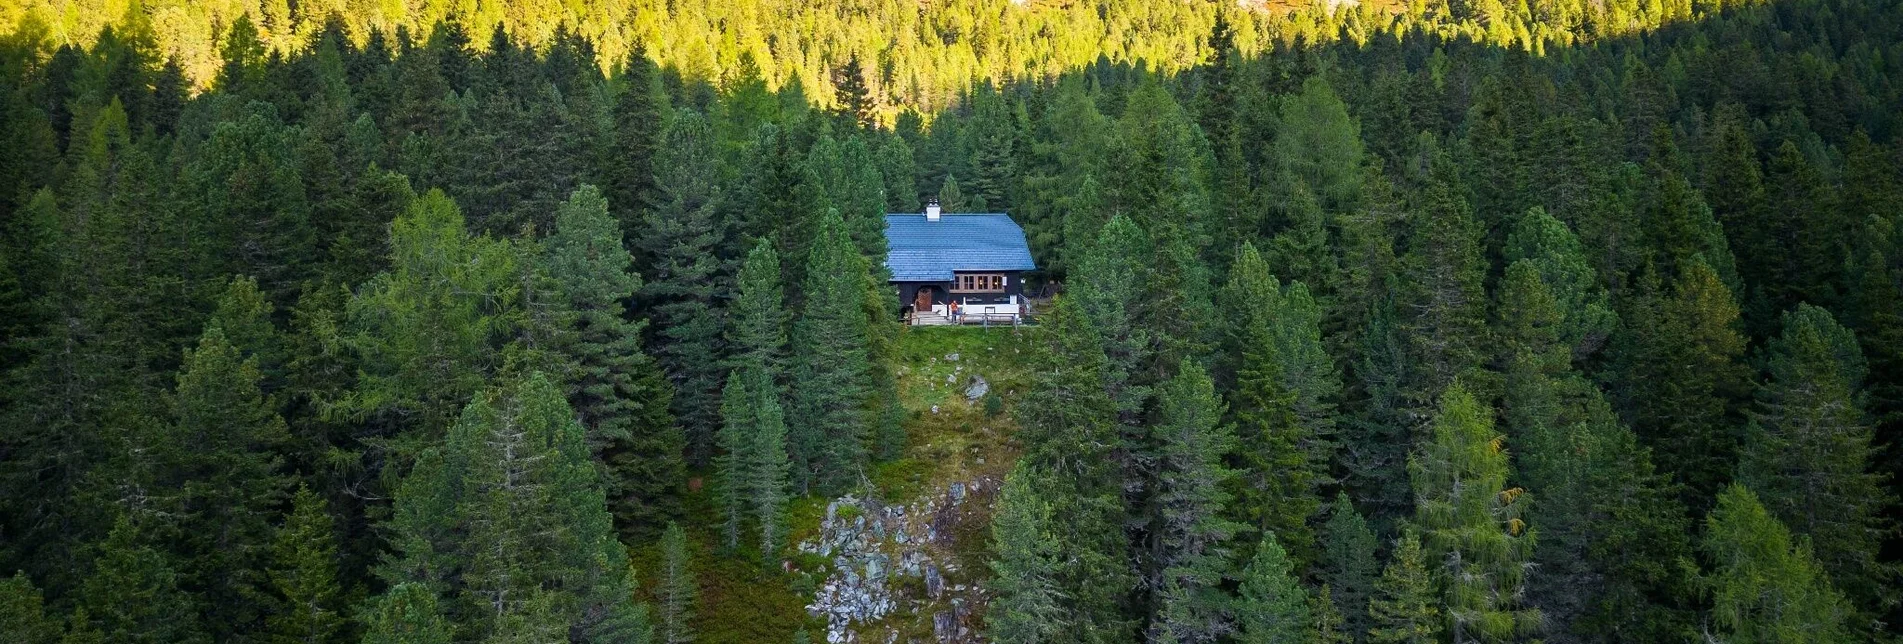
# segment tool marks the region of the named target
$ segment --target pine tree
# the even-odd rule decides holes
[[[80,588],[75,602],[91,620],[84,628],[96,629],[110,642],[161,644],[210,641],[199,629],[197,598],[180,588],[179,576],[166,555],[141,543],[139,532],[126,517],[121,516],[107,539],[98,545],[92,571]]]
[[[659,603],[657,635],[661,644],[685,644],[694,640],[695,635],[689,623],[693,620],[697,593],[695,574],[690,568],[689,553],[685,533],[677,523],[669,522],[663,533],[661,541],[662,558],[659,585],[656,591]]]
[[[731,352],[731,359],[736,366],[750,362],[761,364],[776,378],[784,373],[785,349],[787,341],[785,296],[780,279],[780,260],[770,240],[760,239],[748,253],[737,277],[737,296],[727,309],[729,320],[726,342]]]
[[[1371,626],[1368,610],[1368,603],[1373,594],[1380,568],[1375,558],[1377,540],[1367,523],[1354,508],[1345,492],[1339,492],[1323,529],[1324,535],[1320,571],[1331,596],[1332,608],[1341,617],[1340,629],[1348,641],[1362,641]]]
[[[999,505],[990,525],[994,556],[989,565],[993,576],[988,586],[995,598],[988,607],[987,621],[991,640],[1007,643],[1055,641],[1063,632],[1064,621],[1069,615],[1064,612],[1059,577],[1061,570],[1051,504],[1042,497],[1038,488],[1050,483],[1022,460],[1007,476],[1000,494]]]
[[[1434,583],[1418,536],[1410,529],[1397,539],[1392,557],[1375,586],[1375,593],[1368,607],[1372,627],[1367,634],[1367,641],[1382,644],[1428,644],[1440,641],[1445,622],[1439,602],[1435,597]]]
[[[1886,517],[1894,501],[1882,488],[1883,478],[1867,465],[1873,453],[1872,432],[1862,408],[1861,388],[1867,366],[1853,333],[1838,324],[1826,310],[1802,303],[1783,317],[1784,331],[1766,347],[1769,379],[1759,386],[1740,455],[1737,480],[1752,491],[1770,513],[1797,534],[1806,536],[1816,546],[1817,558],[1834,583],[1864,607],[1879,605],[1884,592],[1879,589],[1896,575],[1894,567],[1877,559],[1881,536],[1894,528]]]
[[[1332,596],[1332,591],[1329,585],[1323,584],[1317,591],[1310,603],[1310,611],[1313,617],[1314,641],[1318,644],[1346,644],[1356,641],[1352,631],[1344,630],[1344,618]]]
[[[1092,328],[1099,334],[1100,349],[1108,358],[1104,384],[1116,405],[1119,419],[1127,425],[1133,425],[1150,393],[1140,371],[1151,355],[1150,330],[1137,324],[1147,275],[1143,265],[1132,260],[1150,254],[1149,239],[1130,218],[1117,216],[1106,222],[1073,273],[1072,292],[1078,307],[1090,320]]]
[[[1223,407],[1206,372],[1200,365],[1188,361],[1161,390],[1159,422],[1151,427],[1151,443],[1156,445],[1154,494],[1150,497],[1149,520],[1150,556],[1156,565],[1157,609],[1149,628],[1152,641],[1211,641],[1223,632],[1220,587],[1228,551],[1226,543],[1242,526],[1221,516],[1230,494],[1224,489],[1236,473],[1222,465],[1222,459],[1234,446],[1233,429],[1222,423]]]
[[[1406,256],[1401,259],[1404,310],[1411,312],[1401,324],[1409,341],[1409,357],[1413,371],[1406,392],[1416,408],[1424,408],[1458,377],[1481,365],[1485,338],[1485,298],[1482,284],[1486,267],[1480,244],[1482,233],[1467,202],[1451,179],[1445,176],[1452,161],[1436,159],[1434,175],[1422,195],[1423,209],[1414,216],[1414,232]]]
[[[300,281],[310,273],[317,245],[309,218],[310,207],[294,154],[294,131],[280,122],[275,110],[263,103],[252,103],[253,112],[243,118],[218,124],[191,166],[183,171],[193,208],[188,209],[194,222],[209,235],[206,257],[213,264],[204,268],[204,275],[245,274],[258,278],[262,289],[277,305],[291,304]]]
[[[204,596],[207,627],[214,636],[225,637],[258,629],[264,610],[256,599],[271,586],[265,572],[270,556],[271,517],[287,495],[289,484],[279,453],[289,440],[284,421],[260,390],[256,357],[243,360],[218,326],[207,328],[196,349],[187,352],[174,398],[175,425],[156,425],[163,434],[141,442],[154,456],[148,480],[136,473],[141,466],[134,463],[130,483],[147,489],[156,526],[163,525],[172,552],[178,557],[181,587]]]
[[[680,484],[685,477],[682,456],[685,442],[668,411],[672,391],[654,360],[641,350],[640,336],[645,323],[626,321],[624,302],[641,289],[640,277],[631,272],[633,259],[620,243],[619,229],[598,189],[583,185],[557,211],[555,231],[542,242],[543,262],[555,283],[570,334],[561,350],[572,363],[574,388],[569,397],[587,431],[589,445],[604,473],[604,487],[620,532],[630,535],[652,534],[658,522],[679,512]]]
[[[707,464],[718,423],[720,324],[713,302],[720,289],[717,275],[720,267],[715,252],[721,241],[717,218],[722,194],[717,183],[720,173],[712,132],[705,119],[692,111],[683,111],[672,116],[655,159],[654,191],[635,240],[651,278],[638,291],[657,335],[657,357],[675,388],[672,408],[685,433],[690,464]]]
[[[1408,465],[1417,500],[1415,521],[1423,531],[1428,560],[1438,562],[1434,569],[1448,628],[1455,641],[1506,641],[1537,629],[1541,619],[1538,610],[1519,606],[1522,584],[1534,544],[1534,535],[1520,517],[1529,503],[1525,490],[1506,487],[1508,468],[1505,438],[1495,433],[1492,410],[1481,404],[1458,382],[1443,395],[1430,442],[1422,446]]]
[[[338,556],[334,520],[324,499],[302,486],[292,499],[292,512],[278,531],[273,548],[273,565],[269,574],[282,602],[279,610],[267,617],[267,630],[270,641],[283,644],[316,644],[340,641],[347,622],[340,609],[345,598],[337,580]]]
[[[868,323],[865,313],[865,261],[853,246],[838,212],[830,210],[821,222],[807,262],[804,306],[793,330],[794,355],[790,384],[789,444],[800,489],[816,489],[826,493],[841,491],[858,481],[868,460],[869,398],[873,394],[867,350]]]
[[[597,472],[589,457],[583,429],[557,387],[539,372],[473,399],[443,444],[423,452],[399,489],[389,525],[395,550],[377,573],[393,583],[393,594],[411,582],[445,587],[453,602],[445,613],[468,616],[462,627],[474,635],[546,640],[558,633],[577,632],[587,639],[615,640],[639,631],[643,619],[632,602],[625,549],[616,541]],[[407,600],[386,594],[385,602]]]
[[[1748,378],[1737,360],[1744,353],[1745,339],[1739,331],[1739,306],[1716,272],[1695,257],[1686,263],[1670,293],[1660,293],[1655,282],[1644,282],[1626,317],[1625,332],[1616,344],[1617,398],[1637,434],[1658,456],[1658,460],[1684,488],[1685,505],[1695,510],[1704,508],[1729,475],[1737,448],[1731,409],[1734,400],[1745,393]]]
[[[1241,573],[1239,596],[1234,610],[1238,641],[1253,644],[1298,644],[1313,641],[1309,596],[1297,579],[1292,564],[1273,533],[1264,533],[1261,543],[1247,567]]]
[[[392,587],[382,595],[374,599],[365,619],[366,632],[363,644],[448,644],[453,641],[451,627],[441,612],[436,594],[424,583],[401,583]]]
[[[667,167],[657,162],[656,155],[666,146],[663,129],[667,124],[668,104],[652,62],[647,56],[637,53],[628,57],[613,81],[617,89],[611,110],[612,120],[609,136],[613,144],[605,147],[601,165],[601,181],[612,210],[620,224],[622,239],[633,240],[642,226],[642,213],[653,198],[657,175]]]
[[[1317,489],[1327,481],[1323,466],[1330,460],[1327,439],[1333,432],[1332,397],[1339,387],[1332,362],[1320,343],[1320,311],[1299,282],[1283,290],[1252,245],[1245,243],[1231,273],[1222,297],[1228,329],[1224,353],[1237,360],[1229,402],[1239,439],[1235,459],[1239,473],[1236,500],[1230,512],[1255,532],[1274,532],[1299,564],[1314,560],[1314,535],[1306,523],[1320,505]]]
[[[45,614],[41,592],[23,573],[17,573],[12,577],[0,581],[0,632],[7,633],[9,637],[20,644],[58,644],[65,635],[64,630],[56,618],[51,618]]]
[[[1829,578],[1813,556],[1809,540],[1795,537],[1765,509],[1749,489],[1734,483],[1722,492],[1712,513],[1707,517],[1703,549],[1713,569],[1699,579],[1713,604],[1711,620],[1716,632],[1709,635],[1727,641],[1848,641],[1852,638],[1844,625],[1852,611],[1843,596],[1832,587]]]
[[[1126,591],[1135,586],[1123,533],[1122,478],[1113,454],[1121,447],[1115,405],[1104,389],[1106,362],[1098,337],[1088,318],[1071,297],[1059,297],[1031,338],[1033,348],[1027,364],[1032,380],[1015,412],[1025,450],[1020,462],[1042,474],[1035,480],[1050,482],[1034,495],[1051,503],[1052,526],[1062,526],[1062,537],[1054,541],[1051,557],[1059,564],[1054,574],[1060,609],[1068,618],[1056,632],[1063,641],[1096,642],[1123,641],[1131,628],[1120,610]]]
[[[787,501],[787,480],[789,465],[785,444],[785,424],[778,386],[758,363],[749,361],[732,368],[723,396],[721,441],[725,452],[715,460],[720,471],[726,547],[738,549],[743,528],[749,524],[757,526],[761,559],[768,564],[776,560],[784,528],[781,514]]]

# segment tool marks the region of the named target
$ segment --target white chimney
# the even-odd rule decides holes
[[[925,215],[928,222],[936,222],[940,220],[941,214],[941,209],[939,201],[935,198],[927,200],[925,207]]]

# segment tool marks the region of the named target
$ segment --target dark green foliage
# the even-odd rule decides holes
[[[1854,336],[1826,311],[1806,304],[1784,315],[1784,331],[1767,346],[1768,379],[1759,386],[1741,450],[1737,481],[1752,490],[1768,511],[1795,534],[1806,536],[1816,549],[1816,557],[1831,580],[1864,608],[1882,604],[1883,588],[1896,574],[1893,566],[1877,561],[1880,536],[1893,529],[1887,515],[1894,502],[1881,487],[1883,476],[1870,471],[1871,431],[1861,405],[1861,389],[1867,366]]]
[[[1006,477],[1000,496],[999,506],[991,522],[992,547],[995,553],[990,563],[992,575],[991,588],[997,598],[991,602],[987,616],[991,639],[1001,642],[1039,642],[1057,640],[1064,632],[1063,598],[1059,587],[1062,564],[1057,558],[1060,549],[1057,543],[1051,503],[1038,495],[1040,487],[1049,485],[1040,474],[1023,461]]]
[[[1380,569],[1376,559],[1377,539],[1344,492],[1338,494],[1323,529],[1323,546],[1319,569],[1329,591],[1332,608],[1341,619],[1340,629],[1350,641],[1362,641],[1371,625],[1368,607]]]
[[[1407,341],[1411,372],[1405,392],[1411,403],[1419,409],[1429,408],[1447,386],[1481,364],[1485,341],[1485,297],[1483,286],[1486,264],[1480,243],[1483,234],[1466,199],[1460,194],[1458,185],[1444,175],[1452,162],[1436,158],[1434,173],[1420,198],[1423,203],[1411,220],[1413,231],[1406,255],[1400,260],[1403,290],[1399,299],[1407,313],[1399,325]]]
[[[394,586],[374,600],[364,620],[366,624],[365,644],[447,644],[452,641],[451,629],[440,610],[436,594],[424,583],[402,583]]]
[[[694,632],[689,622],[693,620],[697,593],[697,583],[690,564],[685,533],[677,523],[669,522],[661,537],[662,559],[656,592],[658,604],[655,627],[657,640],[662,644],[685,644],[694,640]]]
[[[1241,573],[1240,594],[1235,607],[1236,641],[1254,644],[1297,644],[1312,641],[1312,628],[1308,595],[1296,577],[1290,561],[1272,533],[1264,533],[1262,541],[1248,565]]]
[[[1745,338],[1739,333],[1739,306],[1716,272],[1695,258],[1687,264],[1669,292],[1648,281],[1629,305],[1623,337],[1616,341],[1614,396],[1642,441],[1658,455],[1658,461],[1684,487],[1688,507],[1701,508],[1730,476],[1730,465],[1737,449],[1731,406],[1745,391],[1747,376],[1737,361],[1744,351]]]
[[[17,573],[12,577],[0,582],[0,632],[5,632],[12,639],[20,644],[58,644],[64,635],[64,629],[55,617],[49,617],[45,612],[41,593],[23,573]]]
[[[587,432],[587,442],[604,474],[604,489],[622,534],[652,534],[661,520],[679,513],[679,497],[685,476],[682,460],[684,441],[668,410],[672,391],[656,363],[643,351],[640,340],[643,323],[626,321],[624,302],[642,288],[639,276],[631,273],[633,260],[620,242],[619,229],[599,191],[584,185],[557,211],[555,231],[541,243],[546,272],[556,284],[564,327],[559,348],[573,369],[569,398]]]
[[[720,476],[726,547],[733,550],[740,546],[743,526],[754,526],[758,531],[759,554],[764,562],[776,561],[784,530],[782,512],[787,502],[789,465],[786,446],[786,424],[780,400],[781,391],[769,373],[756,362],[747,361],[730,370],[727,385],[723,393],[721,443],[724,453],[715,459]]]
[[[655,188],[632,244],[639,249],[649,279],[639,288],[639,299],[656,335],[657,357],[675,389],[672,408],[686,436],[688,461],[699,466],[711,458],[713,435],[718,425],[718,393],[721,377],[719,360],[721,325],[715,309],[719,264],[714,254],[721,240],[716,217],[722,194],[716,181],[720,175],[712,132],[703,116],[684,110],[672,116],[655,157]]]
[[[830,209],[820,223],[807,262],[807,278],[803,293],[805,303],[792,331],[793,361],[790,378],[789,445],[793,460],[794,480],[800,490],[815,489],[831,494],[857,483],[868,461],[872,384],[868,352],[868,320],[864,310],[866,262],[853,246],[838,212]]]
[[[748,253],[736,279],[737,298],[727,307],[728,323],[726,342],[735,365],[755,363],[765,366],[773,376],[783,374],[787,339],[787,312],[780,272],[780,260],[770,240],[761,239]]]
[[[1160,418],[1151,428],[1150,444],[1155,445],[1155,479],[1148,509],[1151,558],[1155,563],[1156,611],[1148,629],[1151,639],[1165,641],[1207,641],[1223,633],[1221,582],[1228,557],[1227,541],[1243,526],[1222,517],[1222,509],[1228,501],[1227,482],[1236,475],[1221,462],[1235,444],[1233,429],[1222,422],[1223,407],[1205,370],[1193,361],[1181,366],[1177,375],[1163,385],[1159,398]]]
[[[396,552],[387,558],[378,573],[395,584],[392,594],[411,587],[406,582],[445,589],[444,612],[458,631],[474,636],[545,640],[560,633],[578,632],[588,639],[615,640],[638,630],[643,620],[631,600],[625,551],[616,539],[595,468],[586,447],[585,432],[559,390],[545,377],[536,373],[475,398],[441,444],[423,452],[399,490],[389,526]],[[410,598],[386,594],[383,603],[412,604]],[[406,623],[420,618],[399,614]]]
[[[166,555],[140,542],[139,531],[125,517],[121,517],[107,539],[94,547],[95,555],[92,571],[79,590],[75,601],[88,620],[75,625],[76,629],[96,629],[106,642],[160,643],[210,642],[200,629],[198,599],[181,588],[178,573]]]
[[[1119,609],[1124,593],[1134,585],[1122,532],[1121,471],[1111,455],[1120,447],[1115,405],[1104,390],[1106,363],[1097,332],[1071,297],[1060,297],[1035,332],[1029,364],[1033,379],[1016,412],[1025,449],[1019,465],[1036,473],[1030,479],[1031,497],[1050,504],[1050,524],[1065,536],[1054,540],[1047,555],[1054,565],[1048,587],[1054,589],[1056,606],[1065,619],[1054,632],[1059,641],[1098,642],[1121,641],[1128,637],[1129,625]]]
[[[314,644],[343,641],[345,630],[344,593],[337,580],[338,556],[334,521],[324,500],[307,488],[300,488],[293,498],[292,512],[278,529],[273,548],[273,564],[269,572],[280,602],[275,612],[267,618],[267,631],[271,642]]]

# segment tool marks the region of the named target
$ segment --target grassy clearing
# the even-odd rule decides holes
[[[906,411],[908,446],[900,459],[878,465],[869,476],[880,499],[900,503],[943,493],[950,483],[988,477],[1000,480],[1015,460],[1013,402],[1028,380],[1022,363],[1023,330],[1006,328],[934,327],[905,329],[897,346],[899,394]],[[790,642],[795,632],[805,628],[815,641],[823,640],[824,622],[805,613],[814,589],[831,571],[831,561],[785,548],[780,556],[792,563],[791,571],[761,564],[757,551],[744,545],[740,553],[720,553],[720,518],[711,472],[697,472],[708,484],[686,498],[692,566],[700,586],[694,625],[701,644]],[[947,575],[947,583],[977,583],[988,559],[988,516],[976,514],[955,526],[949,560],[956,563],[960,572]],[[829,499],[813,496],[793,499],[788,509],[789,545],[814,536]],[[886,619],[887,625],[907,637],[931,637],[931,613],[943,607],[916,602]],[[661,558],[658,543],[644,543],[631,550],[641,586],[639,597],[651,601]],[[964,392],[973,373],[985,379],[1004,402],[1002,413],[988,415],[981,400],[967,401]],[[904,595],[922,596],[922,587]]]

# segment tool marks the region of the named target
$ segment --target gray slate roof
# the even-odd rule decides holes
[[[891,270],[893,281],[952,281],[954,271],[974,271],[981,270],[1014,271],[1031,270],[1035,268],[1023,231],[1006,213],[965,214],[943,214],[938,222],[928,222],[922,213],[886,214],[886,233],[889,252],[886,264]]]

